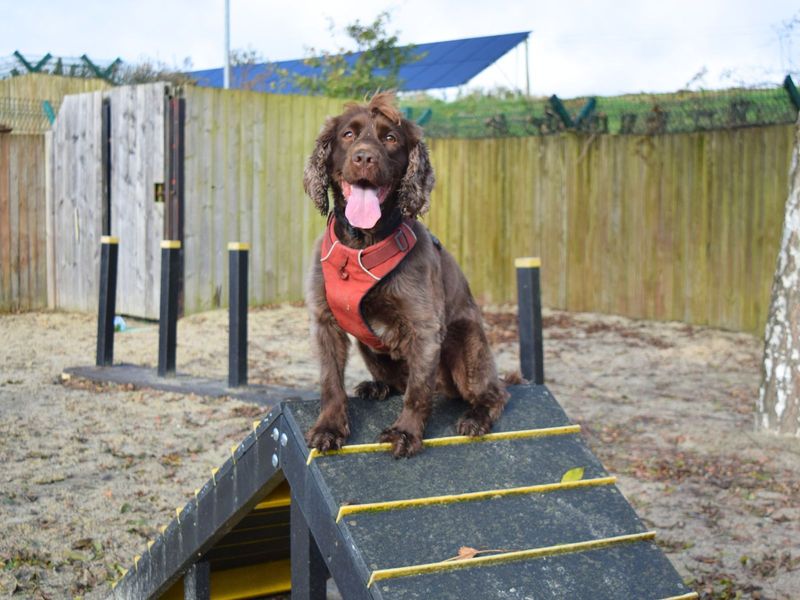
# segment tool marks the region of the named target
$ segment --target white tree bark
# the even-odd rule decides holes
[[[761,384],[757,408],[757,428],[777,433],[800,436],[800,125],[796,130],[789,185],[789,192],[786,204],[782,238],[772,290],[770,307],[765,334],[765,345]]]

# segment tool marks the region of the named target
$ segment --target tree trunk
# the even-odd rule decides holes
[[[770,307],[765,334],[765,345],[761,384],[757,408],[757,428],[777,433],[800,436],[800,125],[796,130],[789,185],[789,192],[786,204],[782,238],[772,290]]]

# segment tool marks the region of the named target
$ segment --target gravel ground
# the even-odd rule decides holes
[[[753,413],[760,372],[761,341],[751,336],[672,323],[652,323],[598,315],[546,312],[545,319],[546,379],[571,418],[582,425],[587,439],[646,523],[659,532],[659,542],[685,579],[705,598],[800,598],[800,440],[753,432]],[[264,408],[236,401],[61,381],[62,369],[94,362],[96,317],[84,314],[43,312],[0,316],[0,458],[4,467],[0,477],[0,595],[29,598],[102,598],[108,593],[110,584],[208,476],[210,469],[225,460],[229,447],[247,434],[252,421],[266,414]],[[287,305],[250,312],[250,381],[314,389],[318,369],[310,350],[306,311],[300,306]],[[224,379],[227,367],[227,312],[215,311],[185,318],[179,323],[178,371]],[[119,361],[153,365],[157,362],[157,326],[129,319],[128,330],[117,335],[115,355]],[[484,314],[501,371],[514,371],[517,366],[515,316],[507,307],[489,307]],[[355,357],[348,368],[348,386],[367,377],[363,365]]]

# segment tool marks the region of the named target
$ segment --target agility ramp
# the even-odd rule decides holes
[[[402,405],[399,396],[381,403],[350,399],[351,436],[343,450],[321,454],[307,448],[302,435],[317,417],[318,401],[285,402],[260,422],[209,480],[176,515],[159,536],[148,545],[113,590],[112,598],[235,598],[258,597],[288,589],[291,577],[293,598],[324,599],[326,576],[331,573],[344,599],[432,599],[622,598],[655,599],[698,597],[683,582],[610,477],[544,385],[512,386],[510,403],[490,435],[475,439],[452,435],[454,424],[464,408],[463,402],[438,400],[430,420],[423,452],[410,459],[394,460],[384,444],[373,443],[383,428],[392,423]]]

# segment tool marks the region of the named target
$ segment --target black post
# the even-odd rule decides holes
[[[249,244],[233,242],[228,244],[229,258],[229,374],[228,381],[229,387],[247,386],[247,326],[248,304],[248,264]]]
[[[522,377],[539,385],[544,384],[542,321],[540,277],[540,268],[541,262],[539,258],[518,258],[515,262],[517,274],[520,363]]]
[[[162,377],[175,374],[177,331],[180,256],[181,248],[181,242],[176,240],[166,240],[161,242],[161,279],[159,333],[159,354],[158,375]]]
[[[210,566],[208,561],[200,561],[192,565],[187,571],[184,577],[183,583],[184,593],[184,600],[209,600],[211,596],[210,593]]]
[[[290,507],[291,583],[291,600],[325,600],[326,596],[327,567],[302,513],[297,500],[293,496]]]
[[[114,325],[117,275],[118,251],[118,238],[104,235],[101,239],[101,256],[97,340],[96,366],[109,366],[113,364]]]

